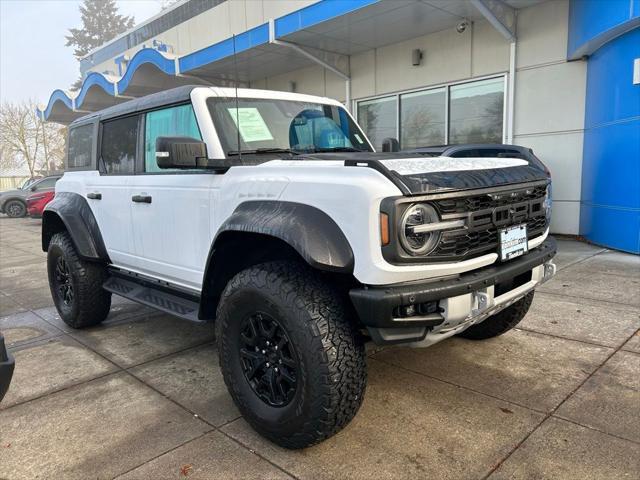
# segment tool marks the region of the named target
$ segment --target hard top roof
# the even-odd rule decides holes
[[[187,85],[152,94],[125,102],[99,111],[91,113],[76,120],[69,125],[70,128],[77,125],[93,121],[97,118],[101,120],[122,116],[140,111],[188,101],[191,93],[194,88],[202,87],[200,85]]]
[[[70,128],[79,125],[93,122],[97,120],[105,120],[139,112],[190,101],[192,90],[197,89],[210,90],[209,94],[220,97],[235,97],[236,89],[232,88],[197,85],[186,85],[130,100],[99,111],[93,112],[76,120],[69,125]],[[238,88],[237,92],[239,98],[271,98],[283,100],[293,100],[313,102],[341,106],[340,102],[330,98],[297,93],[274,91],[256,89]]]

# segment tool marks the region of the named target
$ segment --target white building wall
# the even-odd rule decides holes
[[[530,146],[551,170],[554,183],[553,195],[554,199],[552,229],[556,233],[579,234],[579,222],[583,136],[586,89],[586,61],[566,62],[569,4],[568,0],[558,1],[553,0],[518,12],[518,36],[515,111],[515,130],[514,143]]]
[[[514,143],[532,148],[551,170],[554,182],[554,211],[551,229],[555,233],[578,234],[585,92],[586,86],[586,62],[569,62],[565,61],[568,29],[569,0],[551,0],[517,12],[517,30],[518,35],[514,132]],[[352,99],[356,100],[363,98],[509,72],[509,44],[488,22],[481,20],[476,22],[462,34],[450,29],[351,56]],[[319,67],[312,67],[253,82],[252,87],[287,91],[291,82],[295,82],[297,92],[328,96],[345,101],[345,81]],[[415,68],[411,63],[411,49],[423,49],[424,57],[421,65]]]
[[[265,23],[271,18],[277,18],[317,2],[319,0],[228,0],[144,42],[122,53],[132,58],[137,52],[146,46],[152,46],[154,39],[173,47],[173,54],[181,56],[194,52]],[[94,66],[89,70],[95,72],[117,74],[119,69],[114,61],[111,59]]]

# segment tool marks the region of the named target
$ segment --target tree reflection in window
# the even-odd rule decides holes
[[[450,90],[450,129],[449,144],[477,143],[501,143],[503,135],[504,80],[499,78],[453,86]]]

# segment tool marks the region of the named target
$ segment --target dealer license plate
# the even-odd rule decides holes
[[[500,256],[502,261],[509,260],[527,253],[528,251],[527,229],[526,225],[522,224],[499,230],[500,246]]]

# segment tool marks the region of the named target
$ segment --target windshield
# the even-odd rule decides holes
[[[209,98],[207,103],[223,149],[227,156],[243,153],[268,153],[282,151],[289,151],[305,153],[339,151],[373,151],[363,133],[343,108],[331,105],[288,100],[239,98],[236,105],[236,98]]]

